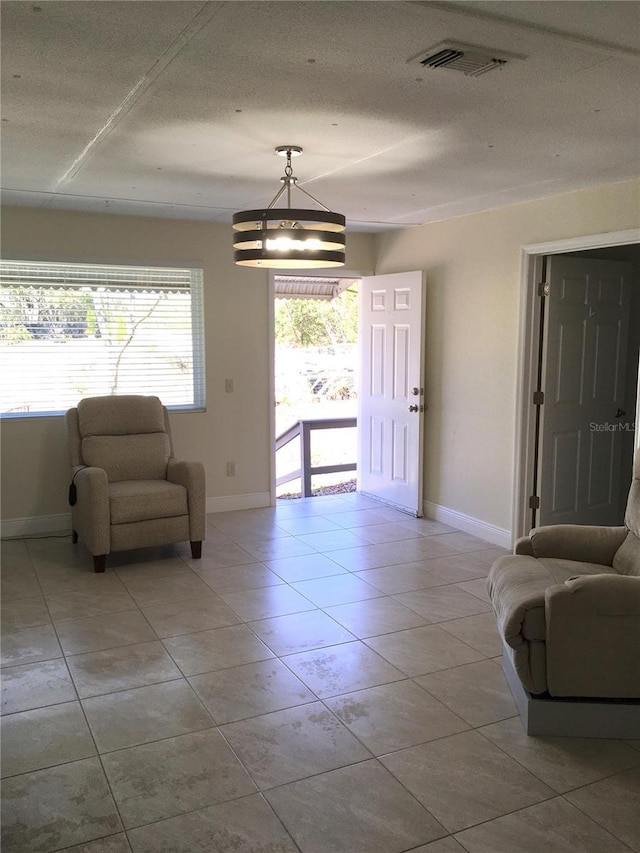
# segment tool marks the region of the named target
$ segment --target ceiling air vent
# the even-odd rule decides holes
[[[449,42],[443,42],[421,54],[413,60],[426,68],[443,68],[461,72],[468,76],[476,77],[493,70],[504,67],[508,61],[515,59],[524,59],[524,56],[465,44]]]

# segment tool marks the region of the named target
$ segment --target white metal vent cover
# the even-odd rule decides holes
[[[410,60],[410,62],[419,64],[426,68],[441,68],[461,72],[468,76],[476,77],[496,69],[502,69],[510,60],[525,60],[526,56],[509,52],[449,41],[445,41],[437,44]]]

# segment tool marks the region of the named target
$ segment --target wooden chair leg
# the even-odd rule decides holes
[[[95,573],[100,573],[105,572],[106,564],[106,555],[94,555],[94,569]]]
[[[72,542],[73,544],[77,544],[78,540],[78,533],[74,530],[72,530]]]
[[[200,559],[202,555],[202,541],[190,541],[191,549],[192,559]]]

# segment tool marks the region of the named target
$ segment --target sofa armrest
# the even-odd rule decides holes
[[[536,558],[547,557],[572,560],[612,566],[614,555],[625,540],[628,531],[626,527],[567,525],[552,525],[533,529],[529,535],[533,554]]]
[[[200,542],[205,539],[206,525],[206,491],[204,466],[198,461],[179,461],[170,457],[167,468],[167,480],[185,487],[188,497],[190,538],[191,542]]]
[[[109,491],[107,475],[104,469],[96,467],[88,467],[76,466],[71,471],[76,490],[76,503],[72,509],[72,521],[73,527],[93,556],[108,554],[110,550],[110,510]]]
[[[580,576],[548,588],[545,594],[547,678],[549,693],[554,696],[573,696],[619,698],[640,698],[640,667],[638,663],[638,650],[640,646],[640,578],[610,574]]]

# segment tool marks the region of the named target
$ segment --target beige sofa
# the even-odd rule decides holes
[[[624,527],[596,527],[573,525],[559,525],[537,528],[516,543],[515,554],[500,557],[490,570],[487,585],[504,645],[506,668],[512,671],[530,696],[591,698],[613,700],[640,700],[640,450],[636,455]]]
[[[93,556],[95,571],[105,571],[106,555],[112,552],[190,540],[192,557],[199,559],[206,526],[205,468],[198,462],[184,462],[175,460],[167,410],[156,396],[122,395],[86,398],[65,414],[72,483],[70,494],[72,513],[73,541],[82,540]]]

